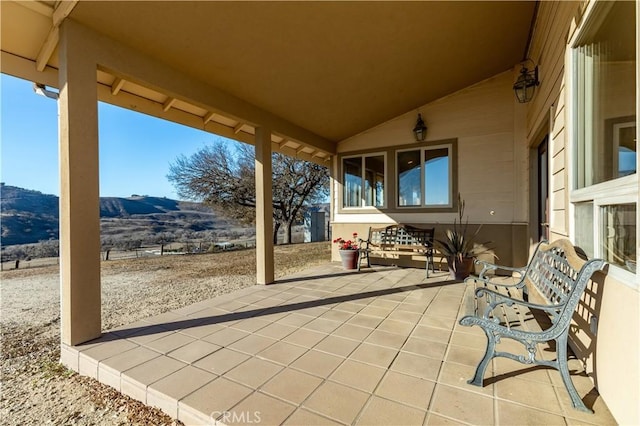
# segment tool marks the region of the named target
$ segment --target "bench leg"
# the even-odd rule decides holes
[[[429,259],[427,256],[426,261],[426,277],[428,280],[429,276]]]
[[[477,386],[482,387],[484,375],[487,367],[493,357],[495,352],[495,348],[496,340],[495,335],[491,331],[483,329],[488,339],[484,357],[482,359],[478,365],[475,374],[473,378],[467,381],[467,383]]]
[[[427,254],[426,257],[426,277],[428,280],[429,276],[429,266],[431,266],[431,270],[435,273],[435,269],[433,257],[432,255]]]
[[[371,268],[369,256],[369,252],[366,250],[361,249],[358,253],[357,266],[357,271],[360,272],[361,268],[361,263],[364,257],[366,257],[367,265],[368,268]]]
[[[557,339],[556,340],[557,356],[558,368],[565,386],[571,399],[573,407],[577,410],[593,414],[592,410],[586,407],[579,395],[571,379],[567,362],[567,336],[565,335]]]

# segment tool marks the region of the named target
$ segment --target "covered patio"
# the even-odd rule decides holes
[[[2,72],[59,90],[60,200],[60,230],[62,298],[62,345],[75,345],[101,336],[99,174],[98,100],[253,145],[255,153],[257,284],[270,284],[274,281],[273,242],[272,152],[280,152],[329,167],[332,173],[331,221],[338,225],[336,197],[339,179],[338,153],[344,151],[345,141],[389,120],[499,74],[512,74],[527,45],[535,4],[531,2],[471,2],[467,3],[411,2],[399,6],[391,2],[343,3],[321,2],[154,2],[2,1]],[[403,137],[393,140],[413,142],[410,125]],[[450,222],[451,212],[442,216],[443,222]],[[508,91],[509,107],[515,102]]]
[[[600,398],[590,397],[595,384],[619,423],[638,424],[638,316],[640,301],[637,246],[638,198],[637,150],[638,96],[637,36],[640,2],[588,2],[216,2],[0,1],[2,24],[1,71],[59,91],[61,314],[61,363],[187,421],[208,421],[210,415],[262,411],[264,423],[362,422],[403,423],[615,423]],[[483,344],[479,331],[456,327],[464,296],[464,285],[438,277],[423,282],[423,271],[383,269],[361,274],[342,274],[328,266],[274,284],[271,153],[280,152],[329,167],[331,175],[331,220],[334,237],[397,223],[443,228],[457,220],[456,194],[465,194],[471,225],[483,225],[481,239],[493,241],[502,264],[520,267],[539,238],[570,238],[575,245],[591,245],[591,257],[602,257],[613,228],[598,225],[600,213],[625,224],[616,235],[628,237],[623,258],[589,292],[576,315],[571,344],[578,356],[575,379],[581,397],[595,403],[596,416],[585,416],[570,408],[556,373],[537,369],[511,377],[512,364],[494,362],[487,388],[479,389],[466,385]],[[257,284],[267,284],[112,331],[103,330],[101,320],[98,100],[250,144],[255,146]],[[623,47],[609,62],[582,57],[610,35]],[[535,72],[536,95],[525,104],[514,98],[514,80]],[[593,134],[608,154],[603,165],[579,161]],[[635,155],[635,166],[614,176],[612,167],[622,146]],[[592,169],[609,180],[580,183],[579,171]],[[448,166],[432,181],[425,176],[433,159]],[[444,198],[427,201],[429,184],[442,185]],[[422,116],[429,127],[421,140],[411,131]],[[587,82],[592,75],[609,75],[597,89]]]
[[[558,373],[553,370],[527,367],[507,359],[495,359],[482,388],[466,384],[483,352],[485,337],[479,329],[458,326],[457,320],[465,311],[465,284],[450,280],[447,273],[438,273],[426,280],[422,269],[377,267],[357,273],[345,271],[334,263],[304,271],[265,287],[257,285],[238,292],[208,300],[106,332],[100,339],[72,347],[63,346],[62,361],[80,372],[161,410],[187,424],[256,424],[612,424],[616,423],[577,360],[570,364],[573,380],[583,401],[596,412],[593,416],[573,409]],[[550,360],[555,352],[546,349],[539,355]],[[532,317],[528,327],[538,327]]]

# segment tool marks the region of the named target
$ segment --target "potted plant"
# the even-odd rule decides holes
[[[339,237],[332,242],[338,244],[338,248],[341,259],[342,265],[345,269],[357,269],[357,263],[359,259],[359,245],[358,240],[357,233],[353,233],[353,240],[345,240]]]
[[[475,240],[482,226],[481,224],[471,235],[468,235],[468,218],[463,224],[465,203],[458,193],[458,218],[454,220],[453,228],[446,230],[444,239],[435,239],[434,243],[437,249],[447,261],[448,266],[452,280],[462,280],[469,276],[473,267],[473,263],[476,258],[483,254],[487,254],[496,255],[484,245],[491,242],[480,243],[476,243]]]

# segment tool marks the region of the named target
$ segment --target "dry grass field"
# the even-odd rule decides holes
[[[0,273],[1,341],[0,359],[1,365],[0,423],[9,425],[40,424],[117,425],[133,424],[148,425],[176,424],[174,420],[95,381],[78,375],[58,364],[60,315],[59,302],[59,271],[57,265],[21,270],[11,270]],[[255,284],[255,250],[238,251],[186,256],[162,256],[102,262],[102,311],[103,329],[108,329],[171,310]],[[326,242],[275,247],[275,269],[278,278],[330,260],[330,244]]]

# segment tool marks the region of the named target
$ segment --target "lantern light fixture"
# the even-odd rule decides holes
[[[533,98],[535,91],[535,87],[540,84],[538,77],[538,66],[534,64],[532,60],[528,59],[523,62],[519,77],[514,84],[513,87],[516,97],[519,103],[527,103]],[[530,64],[534,67],[531,70],[526,66]]]
[[[422,118],[420,113],[419,112],[415,128],[414,126],[413,131],[415,138],[416,142],[421,142],[425,140],[427,127],[424,122]]]

